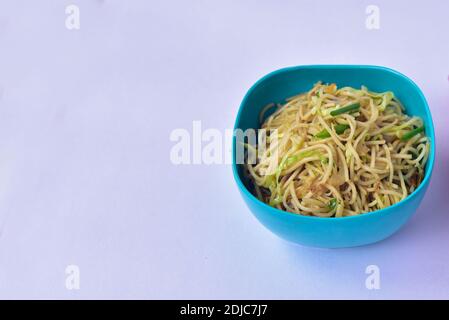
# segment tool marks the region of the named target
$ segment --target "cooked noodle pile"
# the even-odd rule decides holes
[[[261,148],[257,145],[257,163],[245,165],[245,173],[249,179],[252,190],[259,199],[279,209],[304,215],[324,217],[335,217],[350,216],[381,209],[401,201],[416,189],[423,179],[425,166],[429,153],[429,141],[425,134],[422,120],[418,117],[410,117],[404,114],[404,109],[399,100],[395,98],[392,92],[375,93],[362,86],[360,90],[348,87],[338,89],[334,83],[328,85],[317,83],[310,91],[291,98],[283,105],[268,105],[262,112],[275,108],[274,113],[263,122],[262,129],[266,129],[268,136],[276,134],[277,139],[266,139],[267,147]]]

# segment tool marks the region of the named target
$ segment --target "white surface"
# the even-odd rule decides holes
[[[339,250],[319,250],[296,246],[280,240],[263,228],[247,210],[236,189],[229,166],[173,166],[169,159],[169,133],[176,128],[191,128],[193,120],[201,120],[205,128],[231,129],[240,102],[247,89],[261,76],[280,67],[303,64],[338,63],[387,65],[409,75],[421,86],[431,105],[438,136],[447,124],[448,81],[447,4],[439,1],[427,1],[418,6],[405,1],[377,1],[382,11],[381,30],[365,30],[365,1],[345,1],[345,5],[330,1],[286,1],[282,3],[263,1],[86,1],[2,1],[0,5],[0,211],[0,298],[390,298],[449,297],[448,205],[434,199],[447,197],[447,149],[441,136],[434,180],[419,212],[404,229],[387,241],[368,247]],[[79,5],[81,12],[81,30],[72,32],[65,28],[65,6],[71,2]],[[376,263],[381,269],[381,290],[371,292],[365,288],[365,267]],[[81,273],[80,290],[67,290],[65,286],[65,267],[72,264],[79,265]]]

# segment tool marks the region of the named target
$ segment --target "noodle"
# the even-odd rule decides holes
[[[349,87],[337,88],[336,84],[323,84],[319,82],[309,92],[300,94],[286,100],[285,104],[270,104],[264,108],[260,116],[261,128],[278,135],[275,142],[267,137],[263,141],[268,147],[261,148],[261,138],[257,147],[257,164],[245,164],[245,171],[251,190],[262,201],[279,209],[308,216],[329,217],[351,216],[384,208],[399,202],[415,190],[423,180],[424,170],[430,149],[430,143],[424,132],[423,122],[420,118],[407,116],[401,103],[391,92],[379,93],[371,92],[363,86],[360,90]],[[263,121],[269,111],[274,112]]]

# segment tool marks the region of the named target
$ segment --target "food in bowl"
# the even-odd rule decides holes
[[[325,84],[318,82],[311,90],[288,99],[282,104],[270,104],[263,109],[261,115],[261,128],[266,130],[268,138],[263,141],[268,145],[262,147],[261,143],[247,148],[247,152],[255,152],[257,156],[257,163],[246,163],[244,173],[247,178],[249,189],[262,201],[278,209],[307,216],[330,217],[352,216],[385,208],[403,200],[415,190],[423,180],[425,167],[430,151],[430,144],[421,118],[405,114],[404,107],[391,91],[380,93],[370,91],[365,86],[358,89],[351,87],[337,88],[336,83]],[[265,114],[273,113],[264,119]]]

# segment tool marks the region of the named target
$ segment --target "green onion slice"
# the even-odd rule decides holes
[[[360,103],[357,102],[357,103],[350,104],[348,105],[332,111],[330,113],[331,116],[335,116],[340,115],[346,113],[348,113],[359,110],[360,108]]]
[[[409,140],[416,135],[424,131],[424,126],[420,126],[422,127],[419,127],[407,132],[400,137],[401,141],[407,141]]]
[[[346,124],[338,124],[333,127],[338,135],[343,134],[346,130],[350,128],[350,126]],[[325,129],[315,135],[316,138],[321,139],[329,138],[330,137],[330,133]]]

